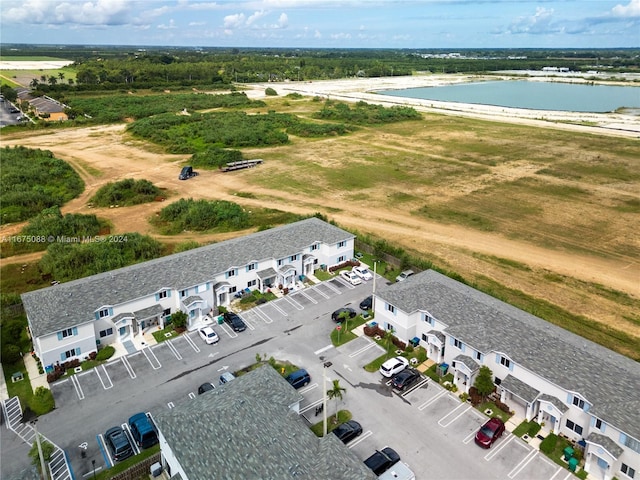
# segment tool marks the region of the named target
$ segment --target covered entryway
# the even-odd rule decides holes
[[[585,462],[584,470],[589,473],[589,478],[596,480],[610,480],[614,477],[613,466],[622,454],[624,450],[611,439],[603,435],[595,433],[591,433],[586,440],[586,445],[584,458]]]
[[[501,397],[501,402],[508,405],[518,418],[523,418],[529,421],[533,418],[535,411],[534,403],[540,393],[539,391],[511,375],[507,375],[502,381],[500,385]]]
[[[557,435],[561,426],[560,421],[565,412],[568,410],[568,406],[557,398],[543,393],[538,399],[538,416],[537,414],[536,422],[543,426],[543,431],[549,432],[549,431]]]
[[[142,335],[152,327],[157,327],[164,328],[164,308],[159,304],[155,304],[151,306],[134,312],[135,317],[134,328],[134,336]]]

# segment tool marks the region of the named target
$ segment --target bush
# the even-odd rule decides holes
[[[37,415],[41,415],[49,412],[53,410],[55,406],[54,398],[52,393],[50,389],[40,386],[35,389],[34,396],[30,403],[30,407]]]
[[[171,317],[174,328],[175,329],[181,329],[185,327],[187,322],[187,314],[181,311],[177,311],[173,313],[172,312]]]
[[[150,202],[154,201],[161,193],[160,189],[147,180],[142,179],[138,180],[129,179],[125,179],[120,181],[108,183],[100,188],[90,200],[97,206],[106,207],[116,204],[121,205],[133,205]]]
[[[555,450],[558,439],[556,434],[551,433],[542,441],[539,448],[545,454],[549,455]]]
[[[110,345],[108,345],[99,350],[95,356],[95,360],[98,361],[104,361],[110,358],[114,355],[115,351],[114,347]]]
[[[277,96],[278,94],[275,89],[271,88],[272,87],[267,87],[265,90],[265,95],[270,96]]]
[[[541,427],[541,425],[533,421],[529,423],[529,427],[527,431],[527,433],[530,437],[534,437],[540,431]]]
[[[3,364],[14,364],[21,359],[21,352],[20,348],[16,345],[10,344],[4,344],[1,357]]]

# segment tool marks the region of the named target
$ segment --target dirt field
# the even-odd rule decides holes
[[[200,170],[200,176],[185,182],[178,180],[179,165],[187,156],[161,154],[126,135],[124,124],[60,131],[48,131],[36,136],[3,136],[1,146],[18,145],[49,150],[75,167],[86,183],[86,192],[63,207],[63,212],[93,213],[112,221],[115,232],[139,231],[172,243],[192,239],[202,243],[238,235],[202,235],[186,232],[178,236],[164,237],[158,235],[147,221],[165,205],[159,203],[123,208],[92,209],[87,206],[88,199],[105,183],[126,178],[147,179],[166,191],[170,201],[183,197],[232,200],[247,207],[267,207],[304,214],[322,212],[341,226],[381,238],[430,259],[441,267],[448,268],[471,280],[484,276],[516,289],[640,338],[640,262],[634,252],[620,253],[598,244],[593,252],[570,249],[551,248],[498,232],[485,232],[459,225],[440,223],[414,214],[415,204],[390,201],[384,189],[363,189],[356,193],[322,188],[318,184],[315,189],[299,188],[289,185],[279,188],[266,181],[287,168],[287,162],[269,161],[256,169],[227,173]],[[311,148],[282,147],[293,163],[298,155],[316,156],[327,164],[340,160],[333,157],[344,145],[339,138],[316,141]],[[485,182],[531,176],[536,167],[524,163],[516,165],[495,164],[483,178]],[[640,199],[639,185],[621,182],[618,187],[609,185],[600,187],[613,198],[622,194]],[[471,181],[438,192],[449,196],[477,188]],[[627,223],[617,226],[616,236],[637,237],[637,218],[635,227]],[[34,261],[38,254],[2,259],[2,264]],[[369,137],[354,137],[352,148],[366,150]],[[10,225],[0,229],[2,235],[18,232],[22,225]],[[389,134],[388,138],[377,139],[381,145],[395,145],[396,136]],[[425,186],[425,192],[410,192],[418,198],[430,189]],[[236,196],[239,192],[252,194],[251,198]],[[315,180],[309,177],[299,180],[312,184]],[[279,147],[266,152],[277,156]],[[607,238],[608,244],[615,244],[617,239]],[[559,210],[550,214],[561,216],[565,213]],[[406,145],[409,154],[416,146]],[[637,238],[625,239],[638,245]],[[538,122],[517,117],[517,121]],[[259,87],[251,96],[260,96]],[[633,119],[623,119],[633,126]],[[620,292],[625,301],[619,302]]]

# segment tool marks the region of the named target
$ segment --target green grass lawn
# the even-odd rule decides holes
[[[327,433],[329,433],[341,424],[346,422],[352,419],[352,415],[350,411],[346,410],[340,410],[338,413],[338,417],[336,422],[336,415],[327,413]],[[311,426],[311,430],[319,437],[323,437],[324,425],[324,420],[321,421]],[[328,401],[328,409],[329,407],[331,402]]]

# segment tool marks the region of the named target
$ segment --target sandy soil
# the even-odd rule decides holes
[[[65,205],[62,212],[93,213],[110,220],[114,226],[114,233],[135,231],[151,234],[171,244],[192,239],[202,243],[238,235],[203,235],[186,232],[178,236],[164,237],[157,235],[147,221],[165,205],[156,203],[124,208],[89,208],[87,201],[102,184],[125,178],[144,178],[166,190],[169,200],[185,197],[232,200],[248,207],[269,207],[304,214],[321,211],[344,227],[385,238],[407,249],[437,257],[448,267],[468,278],[481,273],[503,284],[542,298],[571,311],[611,325],[640,337],[640,327],[624,319],[634,317],[633,307],[617,305],[614,301],[592,296],[575,287],[575,282],[595,283],[640,299],[640,263],[637,259],[622,257],[612,259],[546,249],[492,233],[485,233],[459,226],[443,225],[413,216],[409,212],[394,208],[372,210],[361,205],[347,203],[341,198],[313,198],[257,187],[247,172],[223,173],[215,171],[200,171],[200,176],[186,182],[177,180],[180,162],[188,156],[159,154],[126,136],[123,124],[50,132],[37,136],[2,138],[1,146],[19,145],[50,150],[58,157],[70,162],[79,172],[86,184],[86,190],[80,197]],[[316,82],[299,85],[272,85],[281,95],[306,88],[305,94],[319,94],[350,99],[379,100],[379,96],[361,92],[373,88],[391,88],[391,84],[398,85],[398,80],[390,79],[374,85],[369,81]],[[531,272],[509,270],[482,260],[477,254],[488,255],[515,261],[530,266]],[[623,131],[604,126],[595,128],[597,132],[618,135],[640,127],[638,118],[616,118],[616,123],[622,123],[629,128]],[[31,254],[1,260],[3,264],[34,261],[40,255]],[[547,273],[562,275],[567,281],[546,283],[539,280]],[[510,120],[556,127],[548,122],[516,116]],[[18,232],[22,225],[9,225],[0,228],[0,234],[5,235]],[[263,95],[265,86],[257,86],[248,93],[255,98]],[[474,111],[454,111],[456,115],[485,116],[473,107]],[[236,192],[252,192],[256,198],[237,197]],[[594,128],[562,124],[560,128]],[[511,117],[501,117],[500,121],[507,121]]]

